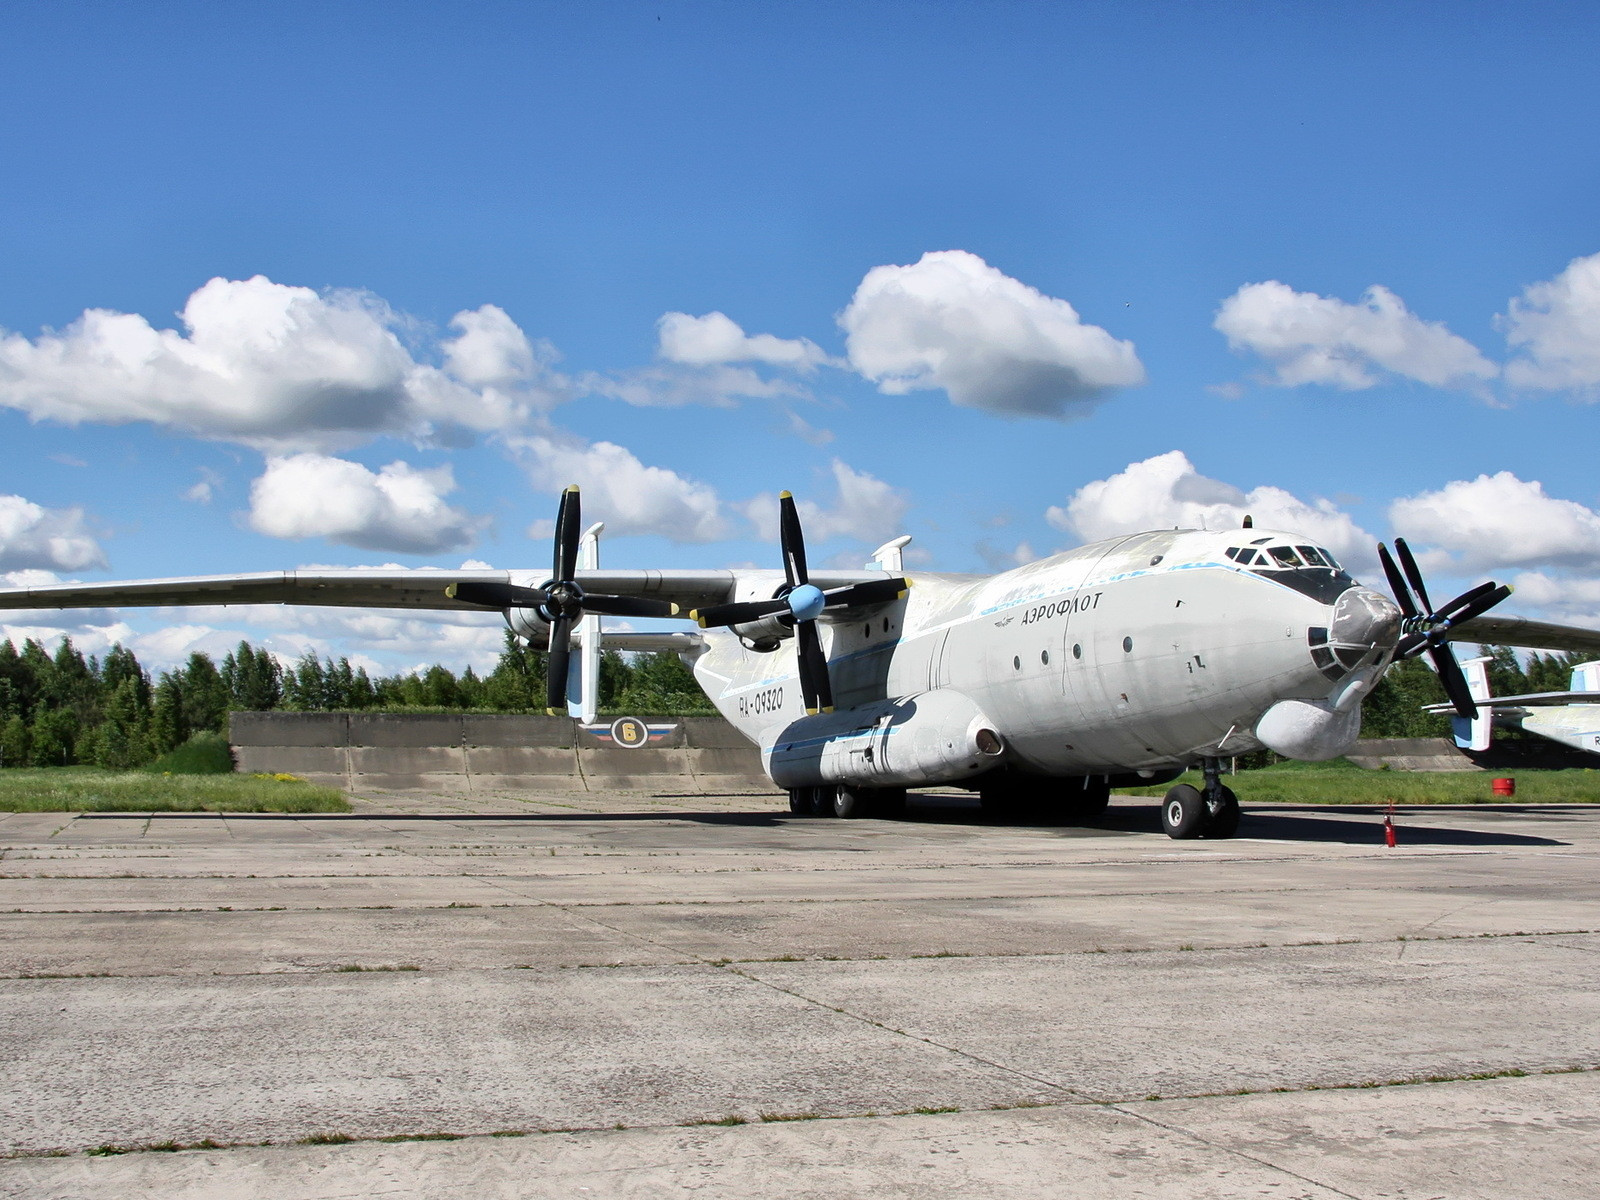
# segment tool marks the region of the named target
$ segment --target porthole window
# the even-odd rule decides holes
[[[1150,559],[1150,566],[1154,566],[1159,564],[1163,560],[1164,556],[1162,555],[1156,555]]]
[[[1049,654],[1047,650],[1041,651],[1040,658],[1041,664],[1048,665],[1049,661]]]
[[[1131,637],[1124,637],[1122,645],[1125,652],[1132,652],[1133,644]]]
[[[885,617],[882,622],[882,630],[887,633],[890,628],[890,623],[889,618]]]
[[[1020,657],[1018,656],[1013,659],[1014,670],[1020,670]]]
[[[870,639],[872,632],[872,628],[870,622],[864,626],[863,632],[864,638]]]
[[[1074,659],[1081,659],[1082,655],[1082,649],[1081,644],[1074,644],[1072,648],[1072,652]]]

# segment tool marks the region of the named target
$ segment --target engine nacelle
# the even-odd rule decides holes
[[[504,618],[511,631],[537,649],[548,649],[550,624],[536,609],[529,608],[514,608],[504,611]]]
[[[950,689],[939,689],[896,700],[881,701],[840,712],[805,717],[769,732],[762,740],[763,763],[775,782],[785,788],[838,784],[881,787],[958,783],[998,765],[1004,749],[1003,740],[970,697]]]
[[[795,636],[792,621],[785,623],[782,618],[787,614],[774,614],[758,620],[728,627],[750,648],[764,652],[776,649],[782,640]]]

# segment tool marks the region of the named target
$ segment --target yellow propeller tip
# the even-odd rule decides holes
[[[564,716],[568,715],[565,710],[554,708],[546,708],[546,715],[555,716]]]
[[[574,484],[573,485],[569,485],[564,489],[566,493],[577,493],[581,490],[578,485]]]
[[[824,714],[832,714],[836,709],[832,706],[825,706],[820,711]]]
[[[786,490],[780,493],[780,500],[792,499],[792,493]]]
[[[457,594],[457,583],[452,583],[445,588],[445,595],[450,598],[454,599]]]
[[[681,611],[680,607],[675,603],[670,603],[670,615],[677,616]]]

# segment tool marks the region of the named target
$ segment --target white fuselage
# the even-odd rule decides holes
[[[1259,748],[1254,732],[1263,714],[1283,700],[1325,705],[1343,677],[1362,664],[1373,677],[1383,650],[1329,668],[1327,651],[1318,665],[1310,649],[1333,623],[1334,596],[1355,584],[1339,571],[1248,570],[1226,553],[1251,543],[1305,546],[1308,539],[1280,532],[1243,529],[1221,532],[1163,530],[1096,543],[990,577],[915,574],[909,595],[897,603],[820,621],[837,707],[842,711],[950,688],[968,698],[1005,739],[1007,765],[1024,771],[1063,776],[1158,769]],[[720,711],[753,741],[764,744],[804,717],[791,640],[765,652],[750,649],[731,633],[717,632],[695,663],[696,676]],[[782,576],[753,573],[741,580],[740,599],[770,596]]]

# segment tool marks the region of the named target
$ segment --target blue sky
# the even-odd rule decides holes
[[[604,561],[614,566],[776,563],[763,515],[781,487],[810,502],[813,557],[857,564],[880,540],[908,531],[925,568],[980,571],[1136,526],[1278,515],[1372,575],[1372,540],[1408,535],[1445,589],[1490,575],[1522,584],[1508,609],[1600,623],[1600,491],[1593,468],[1600,361],[1600,106],[1592,81],[1600,19],[1592,5],[666,4],[359,4],[258,8],[204,4],[9,4],[0,35],[0,498],[0,572],[23,578],[134,578],[331,564],[538,566],[560,485],[583,482],[589,515],[609,521]],[[21,619],[9,631],[101,646],[120,636],[156,665],[249,636],[284,652],[351,653],[383,669],[493,659],[498,630],[338,613],[205,612]]]

